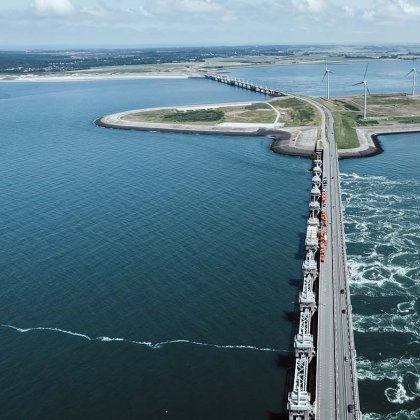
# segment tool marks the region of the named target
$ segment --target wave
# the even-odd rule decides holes
[[[380,182],[382,186],[383,185],[405,185],[416,186],[420,185],[420,182],[416,179],[410,178],[402,180],[395,179],[386,177],[382,175],[378,176],[374,175],[362,175],[354,172],[350,173],[340,172],[340,179],[342,183],[354,183],[353,181],[360,183],[366,182],[367,183],[372,183],[372,181]]]
[[[420,409],[414,410],[416,411],[403,410],[396,412],[383,415],[384,414],[370,413],[364,413],[362,417],[363,417],[363,420],[418,420],[420,417]]]
[[[366,358],[358,357],[357,360],[357,365],[358,379],[363,380],[367,379],[375,381],[379,381],[388,379],[400,381],[406,374],[414,375],[416,378],[416,383],[420,378],[420,358],[410,357],[390,358],[378,361],[372,361]],[[417,392],[415,389],[412,390]]]
[[[283,350],[265,347],[260,347],[248,345],[215,344],[184,339],[178,339],[170,340],[154,343],[147,341],[140,341],[118,337],[110,337],[104,336],[92,337],[88,335],[58,328],[52,327],[41,327],[21,328],[7,324],[2,324],[1,327],[12,329],[20,333],[26,333],[36,331],[47,331],[70,335],[90,341],[95,342],[123,342],[138,345],[145,346],[154,350],[160,349],[165,346],[175,344],[188,344],[192,345],[222,349],[247,350],[266,352],[288,352],[288,350]]]
[[[418,321],[418,315],[416,312],[411,315],[403,314],[405,315],[389,313],[384,313],[366,316],[367,315],[353,314],[353,324],[354,330],[363,333],[369,333],[373,332],[384,333],[394,333],[396,332],[414,335],[417,339],[420,338],[420,325]]]
[[[416,358],[392,358],[377,362],[373,362],[369,360],[360,358],[357,361],[358,377],[360,381],[368,379],[373,381],[390,380],[395,381],[395,385],[387,387],[384,391],[385,396],[390,403],[397,404],[404,404],[408,402],[416,400],[420,397],[420,359]]]

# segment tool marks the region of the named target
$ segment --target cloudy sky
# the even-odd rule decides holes
[[[420,0],[0,0],[0,48],[53,46],[60,47],[128,46],[181,45],[218,45],[328,43],[420,43]]]

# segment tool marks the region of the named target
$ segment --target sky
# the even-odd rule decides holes
[[[133,47],[166,46],[284,44],[377,44],[420,43],[420,0],[0,0],[0,49],[43,47]]]

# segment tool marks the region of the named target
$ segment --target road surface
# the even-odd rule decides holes
[[[324,263],[320,263],[319,284],[318,321],[317,375],[315,410],[316,418],[322,420],[345,420],[361,419],[359,403],[354,341],[352,322],[352,312],[348,279],[343,217],[339,174],[338,155],[334,135],[334,121],[331,112],[326,108],[312,100],[306,99],[322,112],[322,137],[324,148],[323,176],[327,178],[326,193],[327,191],[326,209],[328,218],[327,233],[328,242]]]

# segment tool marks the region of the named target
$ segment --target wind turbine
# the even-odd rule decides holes
[[[415,96],[416,78],[416,74],[420,74],[417,70],[415,66],[415,59],[413,59],[413,67],[409,73],[405,76],[407,77],[411,74],[413,75],[412,90],[412,96]]]
[[[358,83],[352,85],[355,86],[360,85],[364,85],[364,115],[363,119],[366,119],[367,117],[367,94],[368,92],[370,96],[370,93],[367,83],[366,77],[369,65],[369,63],[367,63],[363,79],[364,80]]]
[[[325,72],[322,81],[324,81],[326,76],[327,80],[327,98],[329,101],[330,97],[330,73],[333,74],[333,72],[332,71],[328,69],[327,63],[326,62]]]

